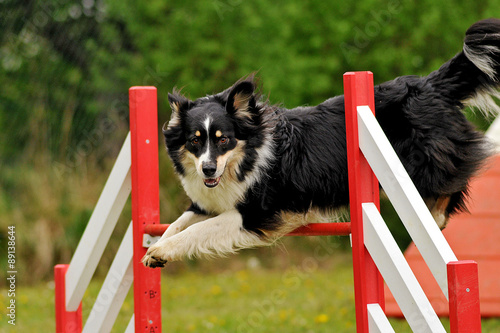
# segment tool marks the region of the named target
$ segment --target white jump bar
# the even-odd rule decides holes
[[[359,140],[360,148],[394,207],[436,280],[447,299],[448,296],[447,270],[446,266],[448,262],[458,260],[440,230],[401,162],[368,106],[358,106]]]
[[[444,328],[403,255],[375,205],[372,203],[362,203],[363,215],[364,242],[367,249],[396,300],[409,324],[413,332],[420,332],[447,333]]]
[[[87,288],[108,241],[115,227],[117,221],[130,194],[131,188],[131,176],[130,172],[131,162],[131,151],[130,132],[125,141],[97,203],[75,252],[73,256],[66,274],[66,307],[67,311],[76,311],[82,299],[84,293]]]

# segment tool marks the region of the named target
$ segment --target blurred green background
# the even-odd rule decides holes
[[[478,19],[500,16],[500,0],[420,0],[302,1],[258,0],[168,1],[94,0],[72,1],[24,1],[2,0],[0,7],[0,252],[6,253],[7,226],[16,225],[19,284],[34,284],[41,281],[51,281],[53,264],[69,262],[128,130],[128,87],[135,85],[155,85],[159,90],[159,127],[170,117],[166,95],[175,85],[194,98],[222,90],[241,77],[257,71],[262,80],[263,90],[272,103],[280,103],[288,107],[317,104],[331,96],[342,93],[342,73],[355,70],[372,70],[376,84],[406,74],[426,75],[460,51],[465,30]],[[171,223],[186,207],[187,201],[163,148],[160,146],[161,223]],[[108,266],[130,219],[130,208],[128,204],[100,266]],[[261,262],[272,266],[289,254],[282,251],[273,260],[261,249],[230,258],[235,261],[262,254]],[[293,238],[284,241],[289,253],[308,251],[311,240]],[[166,270],[215,269],[211,264],[188,261]],[[394,218],[389,217],[402,248],[408,243],[406,237]],[[470,115],[480,128],[486,128],[489,121]],[[339,252],[347,247],[346,241],[333,239]],[[0,255],[1,267],[5,267],[6,256]],[[384,211],[391,217],[389,204],[384,204]],[[1,278],[0,287],[7,281]]]

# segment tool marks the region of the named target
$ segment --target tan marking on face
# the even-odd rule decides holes
[[[193,154],[186,149],[185,148],[183,145],[179,151],[180,157],[180,161],[184,168],[186,173],[197,173],[198,158]]]
[[[220,138],[222,136],[222,132],[219,130],[217,130],[215,134],[216,136],[216,137]]]
[[[196,131],[195,134],[195,136],[200,137],[201,136],[201,132],[200,131]]]
[[[219,157],[218,162],[219,165],[219,159],[224,160],[224,164],[227,166],[225,172],[229,180],[237,181],[237,174],[238,168],[245,156],[244,149],[245,145],[245,141],[238,141],[236,147],[230,151],[223,155]]]
[[[217,173],[222,172],[221,177],[227,181],[237,181],[237,175],[238,167],[242,162],[245,156],[244,148],[245,146],[245,142],[239,140],[235,148],[227,152],[223,155],[218,156],[216,160],[217,162]],[[199,175],[201,172],[201,164],[196,156],[190,152],[183,146],[181,149],[181,164],[185,167],[186,172],[190,173],[198,171]]]

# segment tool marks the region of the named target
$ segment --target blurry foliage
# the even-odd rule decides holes
[[[262,90],[273,103],[281,103],[288,107],[318,103],[331,96],[342,93],[342,73],[354,70],[372,70],[376,84],[406,74],[426,75],[460,51],[465,30],[476,20],[500,15],[499,0],[468,1],[464,0],[437,1],[425,0],[300,1],[228,0],[193,1],[69,0],[26,1],[0,0],[0,200],[1,232],[14,223],[18,226],[18,245],[24,261],[40,256],[42,266],[33,274],[22,274],[27,281],[48,277],[55,262],[69,260],[128,129],[128,88],[133,85],[155,85],[159,92],[159,127],[170,117],[166,95],[174,86],[181,87],[193,98],[224,89],[241,77],[257,71],[263,82]],[[187,200],[174,176],[164,149],[160,147],[162,223],[171,222],[185,207]],[[37,230],[50,239],[53,248],[48,248],[32,230]],[[116,249],[121,236],[119,232],[110,247]],[[479,117],[477,121],[484,128],[488,123]],[[123,222],[117,231],[124,231],[127,224]],[[0,236],[2,250],[5,246],[4,239]]]

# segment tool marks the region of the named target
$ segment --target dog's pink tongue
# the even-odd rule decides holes
[[[212,188],[218,185],[220,181],[220,177],[219,177],[215,179],[204,179],[204,182],[205,186]]]

